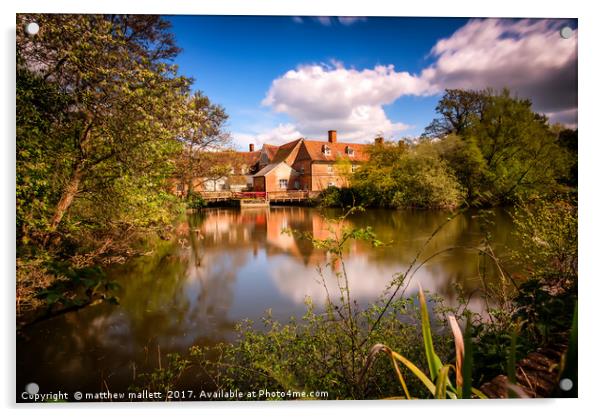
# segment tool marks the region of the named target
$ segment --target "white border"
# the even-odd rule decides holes
[[[1,406],[7,414],[29,415],[37,411],[46,415],[93,415],[106,416],[107,412],[120,411],[148,416],[160,416],[177,411],[205,415],[225,414],[250,415],[295,415],[345,413],[364,415],[368,412],[383,413],[443,413],[447,416],[483,415],[496,416],[527,412],[560,416],[577,415],[596,408],[600,383],[599,372],[602,355],[599,318],[602,275],[596,273],[600,268],[595,259],[600,257],[597,241],[602,232],[598,205],[601,201],[599,191],[602,130],[599,124],[602,93],[600,86],[602,23],[593,2],[558,1],[530,2],[523,0],[505,0],[497,2],[448,0],[413,2],[374,0],[367,1],[333,0],[223,0],[211,2],[172,0],[150,0],[131,2],[107,0],[97,2],[77,0],[59,1],[23,0],[16,4],[2,3],[2,54],[1,77],[3,97],[0,101],[3,133],[1,140],[1,190],[3,198],[4,232],[0,252],[3,256],[3,305],[4,337],[1,346],[2,374],[0,378]],[[581,281],[579,304],[580,325],[582,332],[580,351],[579,400],[523,400],[455,402],[447,401],[390,402],[386,401],[258,404],[254,403],[219,404],[207,403],[135,404],[99,404],[95,405],[57,404],[41,407],[14,405],[15,380],[14,357],[15,342],[14,307],[14,224],[15,103],[14,88],[14,42],[15,16],[16,12],[131,13],[185,14],[385,16],[526,17],[573,17],[579,19],[579,128],[581,135],[579,154],[580,200],[580,263]]]

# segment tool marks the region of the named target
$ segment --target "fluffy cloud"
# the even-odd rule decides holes
[[[264,143],[279,145],[299,138],[303,136],[296,128],[293,124],[286,123],[284,124],[279,124],[278,126],[254,133],[232,133],[231,135],[237,147],[244,149],[248,149],[248,144],[252,143],[258,145],[259,149]]]
[[[328,129],[337,129],[341,138],[359,142],[369,140],[379,133],[389,136],[399,135],[408,125],[388,119],[383,107],[404,96],[421,96],[441,93],[446,88],[482,89],[490,87],[496,89],[506,87],[520,96],[532,99],[536,111],[546,113],[552,121],[577,126],[577,29],[569,40],[561,37],[558,31],[567,23],[559,20],[542,20],[476,19],[469,22],[449,37],[438,41],[429,53],[434,62],[417,74],[397,70],[391,65],[379,65],[371,69],[358,70],[344,67],[341,63],[301,65],[274,80],[262,104],[291,118],[295,125],[287,125],[289,130],[301,132],[305,135],[322,137]],[[350,24],[362,18],[338,18],[341,24]],[[326,17],[314,19],[325,25],[330,25],[333,19]],[[264,135],[270,136],[279,130],[281,126]]]
[[[273,82],[262,104],[269,106],[277,112],[286,114],[294,120],[298,129],[309,136],[322,135],[329,129],[337,129],[343,139],[359,141],[373,138],[375,134],[382,133],[389,136],[394,135],[408,128],[406,124],[393,122],[386,116],[382,105],[390,104],[402,95],[419,95],[432,93],[429,83],[407,72],[397,72],[392,65],[360,70],[345,68],[340,62],[333,65],[305,65],[289,71]]]
[[[577,97],[577,43],[578,33],[576,29],[571,38],[565,39],[560,36],[559,31],[567,23],[559,20],[531,20],[486,19],[470,21],[448,38],[439,40],[430,52],[436,59],[434,64],[422,72],[421,77],[439,91],[445,88],[467,88],[474,89],[491,87],[498,89],[506,87],[520,96],[532,99],[535,110],[553,115],[557,113],[566,113],[571,109],[576,117]]]
[[[351,16],[349,17],[338,17],[320,16],[315,17],[305,18],[306,19],[310,19],[324,26],[331,26],[334,21],[338,21],[341,25],[349,26],[355,23],[360,22],[367,21],[366,17]],[[294,22],[300,24],[304,23],[304,17],[296,16],[292,17]]]

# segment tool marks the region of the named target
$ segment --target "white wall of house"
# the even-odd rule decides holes
[[[211,179],[204,179],[204,187],[206,191],[221,191],[228,190],[227,179],[226,177],[219,179],[215,181]]]

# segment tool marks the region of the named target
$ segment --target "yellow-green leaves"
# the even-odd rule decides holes
[[[462,373],[464,356],[464,342],[462,333],[455,317],[450,315],[448,318],[450,325],[454,338],[456,353],[456,387],[459,389],[462,385],[463,381],[463,377]]]
[[[486,398],[485,394],[471,387],[472,369],[472,346],[470,338],[470,320],[467,320],[467,328],[463,337],[459,324],[454,316],[448,316],[449,321],[455,342],[456,358],[456,365],[447,364],[443,365],[434,348],[426,299],[423,291],[419,284],[419,296],[424,347],[430,374],[430,378],[413,363],[405,357],[382,344],[377,344],[373,346],[366,362],[366,369],[370,366],[376,354],[382,351],[387,353],[390,357],[406,398],[411,398],[401,371],[399,367],[398,362],[404,365],[410,372],[416,376],[429,391],[434,398],[441,399],[449,398],[453,399],[462,398],[471,398],[472,394],[480,398]],[[456,386],[452,384],[449,377],[450,369],[456,373]]]
[[[435,352],[433,344],[428,309],[425,297],[421,286],[419,284],[419,296],[421,316],[422,328],[425,352],[429,368],[430,375],[432,380],[435,380],[442,365],[441,361]]]

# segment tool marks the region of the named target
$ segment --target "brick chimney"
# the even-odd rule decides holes
[[[375,145],[383,145],[384,142],[384,138],[382,137],[376,137],[375,140]]]
[[[337,131],[335,130],[329,130],[328,133],[328,142],[331,143],[336,143],[337,141]]]
[[[254,152],[254,144],[250,143],[252,144],[249,144],[249,152]]]

